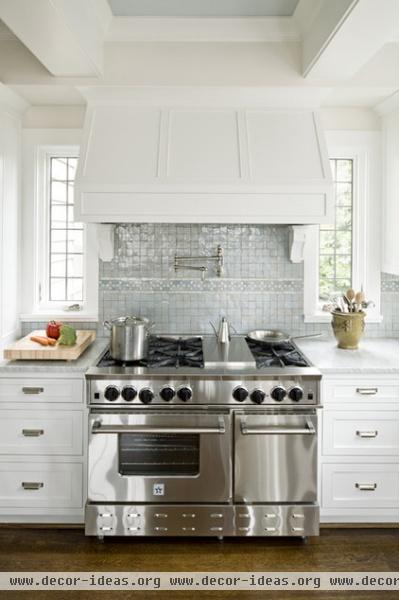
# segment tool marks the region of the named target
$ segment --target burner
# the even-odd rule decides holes
[[[307,367],[309,364],[301,353],[293,343],[288,341],[284,341],[271,344],[266,342],[255,341],[248,338],[245,339],[256,361],[257,368],[272,367],[283,367],[288,366]]]
[[[203,368],[204,364],[202,344],[202,340],[200,337],[184,338],[173,338],[157,336],[150,336],[149,341],[147,358],[136,362],[122,362],[114,360],[110,355],[109,349],[96,366],[103,367],[110,367],[114,366],[125,367],[133,366],[154,367],[184,367]]]

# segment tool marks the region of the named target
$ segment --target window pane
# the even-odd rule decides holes
[[[335,208],[334,223],[320,226],[320,257],[319,280],[319,295],[321,300],[327,300],[332,296],[342,293],[351,286],[352,272],[352,223],[353,201],[353,159],[331,159],[330,162],[335,192]]]
[[[65,290],[66,278],[50,278],[50,300],[54,301],[61,300],[66,300],[66,288]]]
[[[68,288],[67,295],[67,300],[72,301],[78,301],[82,299],[83,295],[83,278],[77,278],[75,279],[69,278],[67,284]]]
[[[67,190],[66,186],[64,182],[56,181],[51,182],[51,203],[54,205],[65,204],[67,201],[66,189]]]
[[[49,261],[50,269],[49,278],[50,300],[63,301],[83,301],[83,224],[74,222],[73,212],[74,196],[74,181],[78,159],[74,157],[51,157],[50,162],[50,253]]]
[[[55,229],[51,231],[51,253],[66,253],[67,249],[67,230],[59,230]]]
[[[67,158],[53,158],[51,161],[51,178],[53,181],[56,180],[67,181]]]

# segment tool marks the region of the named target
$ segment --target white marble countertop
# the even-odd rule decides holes
[[[334,339],[329,338],[311,339],[313,338],[295,340],[298,346],[315,366],[320,369],[323,374],[367,374],[371,373],[392,374],[399,374],[399,338],[371,338],[361,340],[358,350],[344,350],[338,348]]]
[[[358,350],[344,350],[337,348],[335,340],[327,337],[321,338],[298,339],[296,343],[312,363],[324,374],[347,374],[356,373],[365,374],[372,373],[399,374],[399,338],[372,338],[361,340]],[[90,367],[96,363],[109,342],[108,338],[97,338],[93,344],[75,361],[12,361],[0,360],[0,377],[20,373],[37,373],[59,374],[84,374]]]
[[[20,372],[27,373],[45,373],[54,374],[58,373],[63,374],[83,374],[87,371],[89,367],[96,363],[109,342],[109,338],[97,338],[82,354],[78,359],[72,361],[44,360],[22,360],[14,361],[0,360],[0,376],[14,375]]]

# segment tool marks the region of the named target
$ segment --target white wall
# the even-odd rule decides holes
[[[20,119],[10,111],[0,106],[0,239],[0,347],[4,347],[7,342],[16,338],[19,332],[19,238],[19,203],[20,151]]]

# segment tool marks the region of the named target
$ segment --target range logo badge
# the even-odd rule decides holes
[[[156,496],[164,496],[165,492],[165,484],[163,483],[155,483],[153,486],[153,495]]]

